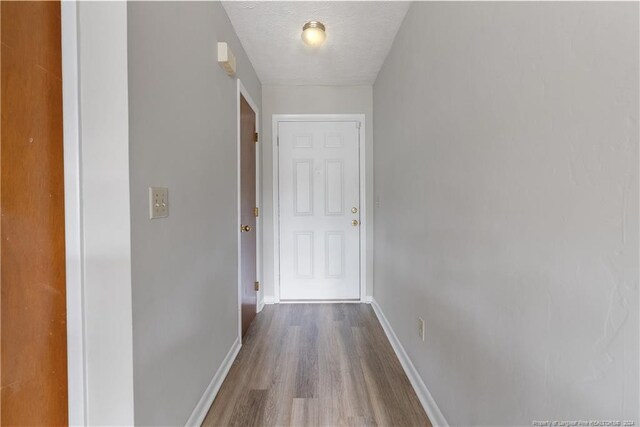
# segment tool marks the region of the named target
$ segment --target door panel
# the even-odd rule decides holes
[[[241,163],[241,224],[246,231],[241,231],[241,303],[242,335],[244,336],[256,315],[257,309],[257,292],[254,287],[257,276],[256,262],[257,262],[256,218],[254,210],[256,206],[256,144],[255,140],[256,124],[256,115],[246,100],[241,96],[240,112],[241,116],[241,145],[240,149]]]
[[[279,148],[279,186],[280,254],[280,299],[286,300],[360,299],[359,271],[360,247],[360,231],[359,130],[356,122],[280,122],[278,126]]]
[[[0,159],[0,220],[1,354],[1,391],[0,398],[2,425],[67,425],[67,378],[64,201],[63,167],[60,2],[3,2],[1,6],[1,109],[2,113]]]

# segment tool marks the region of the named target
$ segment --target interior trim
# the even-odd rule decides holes
[[[374,311],[405,372],[419,399],[429,419],[434,427],[449,427],[447,422],[421,377],[396,335],[375,298],[372,298],[371,304]]]
[[[201,426],[212,404],[236,357],[241,348],[241,338],[238,336],[228,353],[207,387],[204,393],[195,407],[186,423],[186,426]]]

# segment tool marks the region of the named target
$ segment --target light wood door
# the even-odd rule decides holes
[[[245,335],[257,312],[257,292],[255,288],[255,283],[257,279],[257,258],[256,219],[255,211],[256,205],[256,114],[246,100],[241,96],[240,112],[241,116],[241,137],[240,141],[241,171],[241,262],[241,303],[242,335]]]
[[[280,281],[280,299],[285,300],[343,300],[360,298],[359,274],[360,268],[360,213],[359,122],[311,122],[278,122],[279,176]]]
[[[1,172],[0,184],[1,238],[0,248],[1,326],[1,388],[0,401],[2,425],[67,425],[67,384],[65,252],[62,116],[61,30],[60,2],[2,2],[1,6],[1,109],[2,113],[0,154]]]

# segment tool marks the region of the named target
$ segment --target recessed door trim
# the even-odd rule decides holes
[[[273,114],[272,119],[272,144],[273,174],[272,178],[273,190],[273,228],[274,237],[273,241],[274,275],[273,279],[274,287],[274,303],[280,303],[280,244],[279,240],[280,232],[279,202],[280,198],[279,191],[279,153],[278,136],[279,122],[353,122],[359,125],[359,164],[360,194],[360,262],[359,268],[360,292],[360,302],[366,302],[366,273],[367,269],[366,234],[367,221],[366,180],[366,163],[365,114]]]
[[[241,226],[241,118],[240,110],[241,106],[241,96],[245,99],[256,115],[256,130],[260,135],[260,112],[258,106],[244,86],[239,78],[237,81],[237,171],[237,250],[238,266],[237,264],[238,278],[237,288],[238,296],[238,338],[242,343],[242,285],[241,270],[242,266],[241,261],[241,235],[239,231]],[[262,283],[262,252],[261,248],[262,244],[262,218],[260,214],[256,219],[256,269],[257,281]],[[260,192],[261,184],[261,172],[260,161],[261,146],[262,142],[260,136],[256,147],[256,207],[261,211],[261,196]],[[264,289],[261,285],[257,297],[256,312],[260,312],[264,306]]]

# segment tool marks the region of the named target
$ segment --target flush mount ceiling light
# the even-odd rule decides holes
[[[325,30],[325,26],[321,22],[315,21],[309,21],[304,24],[302,34],[302,39],[304,43],[312,47],[317,47],[321,45],[325,41],[326,35]]]

